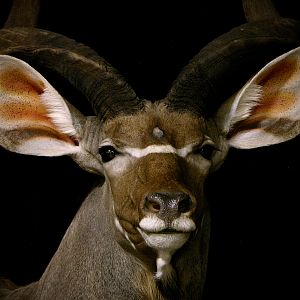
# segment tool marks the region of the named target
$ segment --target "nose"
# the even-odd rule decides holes
[[[179,192],[170,192],[160,193],[156,192],[148,195],[145,199],[144,206],[144,210],[150,212],[157,214],[158,217],[164,220],[172,220],[175,218],[179,217],[181,213],[185,213],[191,211],[192,207],[192,201],[189,195],[185,193]]]

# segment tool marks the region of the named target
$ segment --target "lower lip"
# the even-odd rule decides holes
[[[158,250],[165,250],[170,249],[175,250],[181,248],[186,241],[188,240],[190,233],[182,232],[163,232],[147,233],[141,230],[139,230],[142,236],[149,247],[154,248]]]

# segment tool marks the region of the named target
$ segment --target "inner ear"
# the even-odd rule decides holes
[[[253,107],[250,106],[249,116],[243,120],[232,125],[234,129],[240,126],[254,127],[262,121],[271,118],[277,118],[287,116],[291,113],[293,108],[297,105],[297,91],[294,84],[299,82],[298,75],[298,60],[294,57],[289,57],[259,75],[256,79],[248,88],[256,89],[256,93],[253,96],[254,102],[252,99]]]
[[[223,108],[222,113],[228,114],[226,120],[223,124],[229,145],[238,148],[254,148],[279,143],[293,138],[299,134],[300,130],[300,48],[296,48],[272,61],[263,68],[241,89],[233,100]]]
[[[75,153],[79,152],[77,131],[75,129],[70,111],[64,100],[42,75],[25,62],[16,58],[2,54],[0,57],[0,144],[9,150],[25,154],[49,156],[54,156]]]

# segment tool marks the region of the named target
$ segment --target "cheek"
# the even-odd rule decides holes
[[[126,238],[136,245],[143,242],[142,238],[137,230],[138,224],[142,218],[141,207],[141,199],[143,199],[144,187],[139,180],[138,177],[134,176],[134,172],[127,172],[120,176],[113,176],[109,178],[111,190],[113,197],[114,204],[114,208],[117,220],[121,226],[121,233],[125,234]]]
[[[115,158],[111,163],[107,164],[106,169],[107,180],[110,182],[111,191],[113,196],[115,212],[117,216],[121,223],[124,222],[129,223],[133,226],[136,226],[139,222],[140,218],[141,204],[141,199],[143,199],[143,193],[146,193],[143,183],[141,181],[139,176],[137,176],[134,166],[134,160],[130,158],[123,157],[122,159]]]
[[[188,188],[192,191],[196,198],[197,205],[198,211],[203,209],[205,205],[204,192],[204,184],[205,180],[208,175],[211,166],[210,162],[202,158],[196,157],[191,157],[187,159],[186,164],[185,181]]]
[[[130,157],[123,155],[119,155],[109,162],[105,164],[105,170],[109,178],[120,177],[121,177],[130,169],[134,162],[134,159]]]
[[[186,161],[185,175],[186,181],[191,188],[196,190],[200,188],[202,189],[204,182],[210,170],[211,164],[211,162],[201,157],[194,155],[189,156]]]
[[[117,216],[122,219],[127,220],[136,219],[139,209],[139,204],[137,200],[137,195],[140,189],[140,183],[138,182],[138,178],[135,174],[134,169],[135,163],[135,159],[124,155],[120,155],[111,161],[105,164],[105,171],[107,180],[110,182],[111,190],[113,197],[114,201],[114,205]]]

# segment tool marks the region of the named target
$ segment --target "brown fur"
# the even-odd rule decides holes
[[[153,274],[146,269],[144,268],[139,268],[141,269],[137,269],[134,280],[136,288],[142,292],[140,293],[144,296],[143,297],[142,299],[153,300],[163,300],[164,298],[158,288],[154,280],[153,279]]]
[[[195,219],[197,225],[197,218],[204,206],[203,191],[203,184],[209,168],[202,167],[200,171],[198,162],[194,161],[193,155],[183,158],[171,153],[152,153],[140,158],[132,158],[122,173],[115,174],[108,172],[107,174],[113,196],[115,200],[114,203],[115,212],[123,228],[127,233],[131,241],[135,244],[143,243],[144,241],[136,229],[140,221],[145,215],[143,208],[145,197],[151,193],[162,192],[180,192],[188,194],[194,203],[190,213]],[[183,147],[191,143],[202,143],[205,133],[203,120],[194,116],[190,113],[171,112],[162,104],[154,104],[145,106],[145,110],[137,114],[129,116],[121,116],[111,121],[104,126],[105,138],[109,138],[119,147],[124,147],[128,146],[142,148],[152,145],[169,144],[177,148]],[[153,128],[158,127],[164,132],[164,136],[158,140],[153,136]]]
[[[120,116],[104,124],[104,130],[105,136],[112,137],[117,146],[123,147],[129,145],[131,147],[144,148],[153,144],[170,144],[177,148],[181,148],[188,144],[196,142],[201,143],[203,137],[201,134],[205,125],[204,120],[189,113],[170,112],[164,104],[160,102],[156,104],[150,105],[146,105],[143,111],[133,115]],[[164,132],[164,136],[158,141],[153,135],[153,128],[158,127]]]

